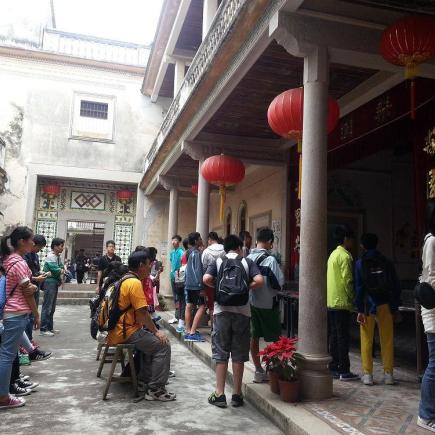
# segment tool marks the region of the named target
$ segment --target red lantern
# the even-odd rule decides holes
[[[427,16],[409,16],[401,19],[386,28],[382,35],[380,47],[380,51],[385,60],[393,64],[405,67],[405,75],[407,79],[411,79],[410,95],[411,109],[411,118],[415,120],[415,84],[414,79],[417,74],[417,69],[418,65],[435,56],[435,18]]]
[[[201,174],[208,182],[219,186],[220,194],[220,219],[222,223],[224,219],[224,211],[226,187],[240,183],[244,179],[245,173],[245,168],[242,162],[235,158],[222,154],[220,155],[212,156],[205,160],[201,167]]]
[[[55,184],[47,184],[42,187],[43,193],[45,193],[49,198],[53,198],[57,197],[60,193],[60,186]]]
[[[193,184],[191,187],[191,191],[196,197],[198,194],[198,184]]]
[[[117,192],[117,197],[120,202],[122,202],[126,203],[130,202],[133,196],[133,192],[128,190],[122,190]]]
[[[275,133],[285,138],[291,138],[296,139],[298,143],[299,161],[299,184],[298,195],[300,200],[302,157],[302,142],[303,120],[303,87],[288,90],[276,96],[269,106],[267,115],[269,125]],[[329,95],[328,100],[328,109],[327,130],[328,134],[334,130],[338,122],[339,116],[339,107],[337,101]]]

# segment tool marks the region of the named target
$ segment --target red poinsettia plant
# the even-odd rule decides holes
[[[287,381],[293,381],[297,379],[297,362],[299,355],[296,351],[297,338],[289,338],[282,336],[277,340],[265,347],[258,355],[262,357],[262,361],[266,366],[266,370],[271,371],[278,372],[280,379]]]

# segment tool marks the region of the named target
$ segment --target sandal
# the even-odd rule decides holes
[[[163,402],[172,401],[176,399],[176,395],[177,394],[168,392],[165,388],[161,388],[157,389],[149,389],[145,396],[145,399],[149,401],[161,401]]]

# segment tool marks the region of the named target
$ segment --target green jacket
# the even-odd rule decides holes
[[[57,256],[54,252],[50,252],[47,256],[44,263],[43,272],[51,272],[51,276],[44,281],[47,283],[55,283],[60,284],[61,280],[61,272],[63,269],[63,265],[61,261],[59,256]]]
[[[338,246],[331,254],[328,260],[327,275],[327,307],[333,309],[352,310],[354,304],[353,269],[353,260],[351,255],[343,246]]]

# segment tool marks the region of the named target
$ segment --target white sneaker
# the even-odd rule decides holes
[[[53,337],[54,335],[55,334],[50,331],[40,331],[40,334],[38,335],[43,336]]]
[[[418,417],[417,421],[417,425],[429,431],[434,432],[435,432],[435,420],[426,420],[420,417]]]
[[[174,324],[179,322],[178,321],[175,317],[171,319],[167,322],[170,324]]]
[[[269,377],[267,373],[265,372],[255,371],[253,383],[264,383],[269,381]]]
[[[52,332],[54,334],[58,334],[61,332],[58,330],[54,329],[49,332]]]
[[[385,373],[384,376],[384,381],[385,385],[394,385],[395,383],[395,381],[392,373]]]
[[[362,381],[364,385],[370,386],[374,384],[373,379],[373,375],[368,373],[365,373],[362,377]]]

